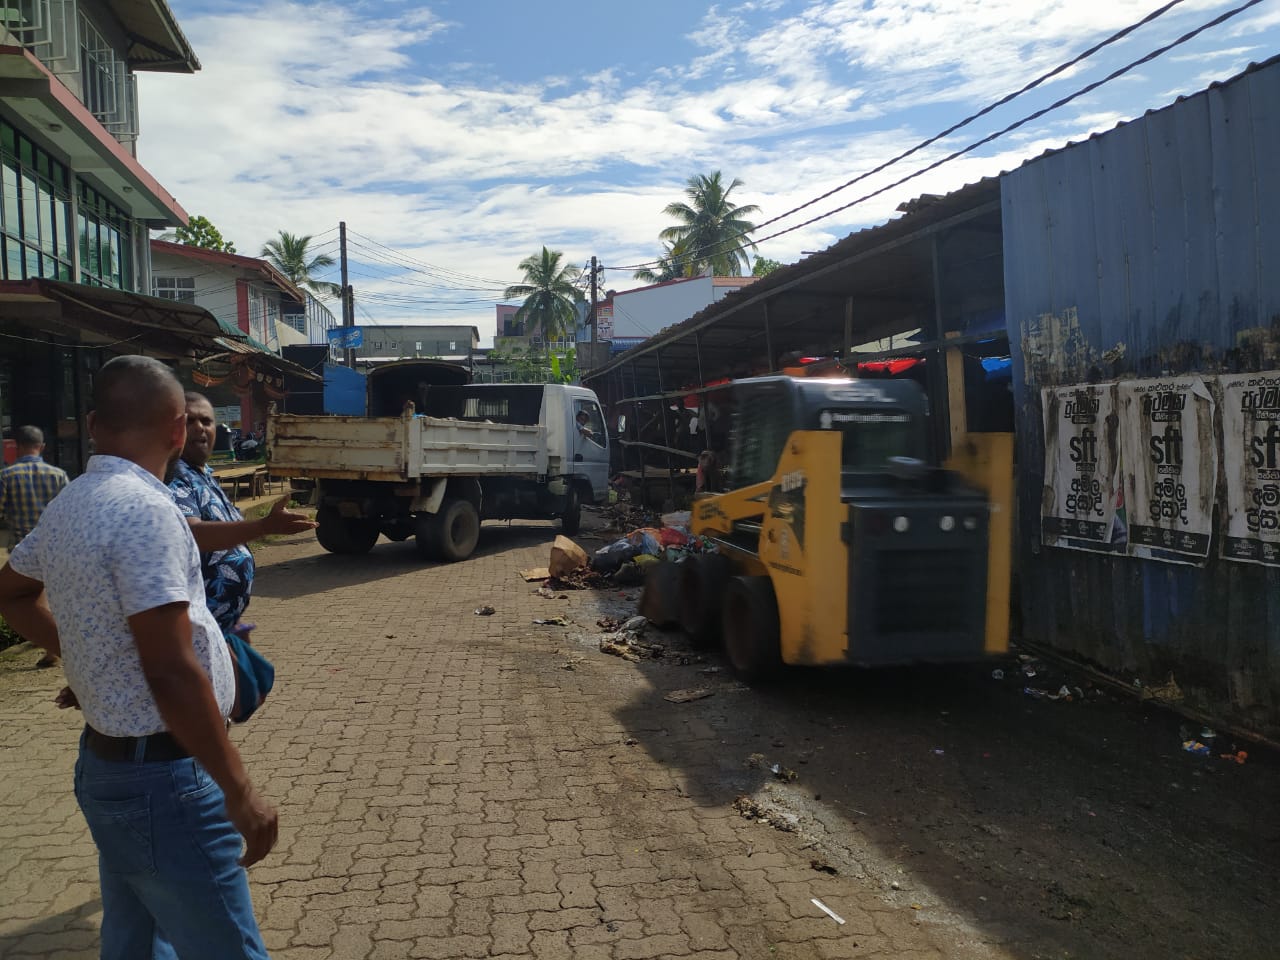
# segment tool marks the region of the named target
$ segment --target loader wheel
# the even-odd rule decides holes
[[[702,647],[712,645],[719,636],[723,600],[730,575],[730,567],[725,557],[717,554],[692,555],[679,565],[681,572],[679,587],[679,614],[680,624],[695,646]]]
[[[729,580],[724,596],[722,611],[722,636],[726,655],[734,672],[744,680],[759,681],[775,675],[781,666],[779,617],[775,595],[771,582],[767,577],[734,577]]]
[[[459,562],[470,557],[478,543],[481,521],[477,509],[468,499],[446,499],[432,519],[431,541],[438,558],[447,562]]]
[[[347,518],[340,515],[337,509],[331,506],[321,506],[317,512],[317,525],[316,535],[319,543],[328,552],[341,555],[355,555],[367,553],[376,542],[379,536],[379,529],[376,523],[358,518]]]

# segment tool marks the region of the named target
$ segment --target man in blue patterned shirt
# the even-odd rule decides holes
[[[0,471],[0,515],[7,523],[11,531],[10,550],[17,546],[34,528],[46,506],[68,483],[67,474],[59,468],[45,462],[41,455],[45,446],[43,432],[35,426],[21,426],[14,431],[17,457],[16,462]],[[61,660],[58,656],[46,652],[36,665],[41,668],[55,667]]]
[[[298,533],[315,528],[315,523],[302,514],[287,510],[288,496],[278,501],[267,515],[247,522],[227,497],[207,463],[216,441],[216,425],[212,404],[200,393],[188,392],[186,396],[187,438],[183,451],[168,480],[170,490],[180,510],[187,519],[200,551],[209,608],[225,635],[234,628],[249,603],[255,569],[253,556],[245,544],[264,535]]]

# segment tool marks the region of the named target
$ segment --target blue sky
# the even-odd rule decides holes
[[[599,256],[611,288],[637,286],[625,267],[657,256],[665,204],[679,198],[688,176],[718,169],[745,182],[734,199],[761,206],[760,220],[777,216],[937,132],[1161,6],[1158,0],[756,0],[717,3],[653,0],[640,4],[519,3],[496,0],[361,0],[329,2],[170,0],[204,67],[196,76],[147,75],[142,79],[140,158],[191,212],[206,215],[247,254],[280,229],[312,234],[325,252],[336,251],[336,222],[349,223],[358,322],[474,323],[490,338],[502,286],[518,280],[517,262],[546,244],[577,265]],[[759,254],[786,262],[891,216],[904,199],[948,190],[1193,92],[1280,52],[1280,0],[1265,0],[1224,25],[988,146],[858,206],[761,244]],[[1238,4],[1213,0],[1184,0],[1172,10],[1080,66],[889,171],[768,229],[770,233],[852,200],[1074,91]]]

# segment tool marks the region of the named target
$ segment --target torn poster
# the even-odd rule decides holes
[[[1045,466],[1041,513],[1043,542],[1048,545],[1106,552],[1123,552],[1127,539],[1124,514],[1121,509],[1123,494],[1120,482],[1118,422],[1115,383],[1043,388],[1042,397],[1045,438]]]
[[[1264,373],[1221,377],[1222,398],[1222,436],[1227,516],[1221,554],[1224,559],[1280,566],[1280,370]]]

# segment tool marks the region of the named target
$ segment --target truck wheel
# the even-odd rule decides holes
[[[375,544],[380,533],[377,524],[363,519],[342,517],[334,507],[322,506],[317,512],[318,526],[316,532],[318,542],[328,552],[341,555],[355,555],[367,553]]]
[[[562,532],[568,536],[574,536],[579,532],[581,523],[581,499],[579,491],[576,487],[571,486],[566,495],[566,502],[561,518],[561,524]]]
[[[768,577],[734,577],[729,580],[723,599],[722,614],[722,633],[725,652],[735,673],[745,680],[758,681],[775,675],[781,665],[779,616],[773,587]]]
[[[680,624],[695,646],[702,647],[712,644],[719,636],[722,606],[730,574],[730,567],[725,557],[717,554],[692,555],[680,564],[679,599],[679,612]]]
[[[478,544],[481,522],[477,508],[467,499],[446,499],[435,517],[435,528],[434,537],[440,558],[447,562],[457,562],[469,558]]]

